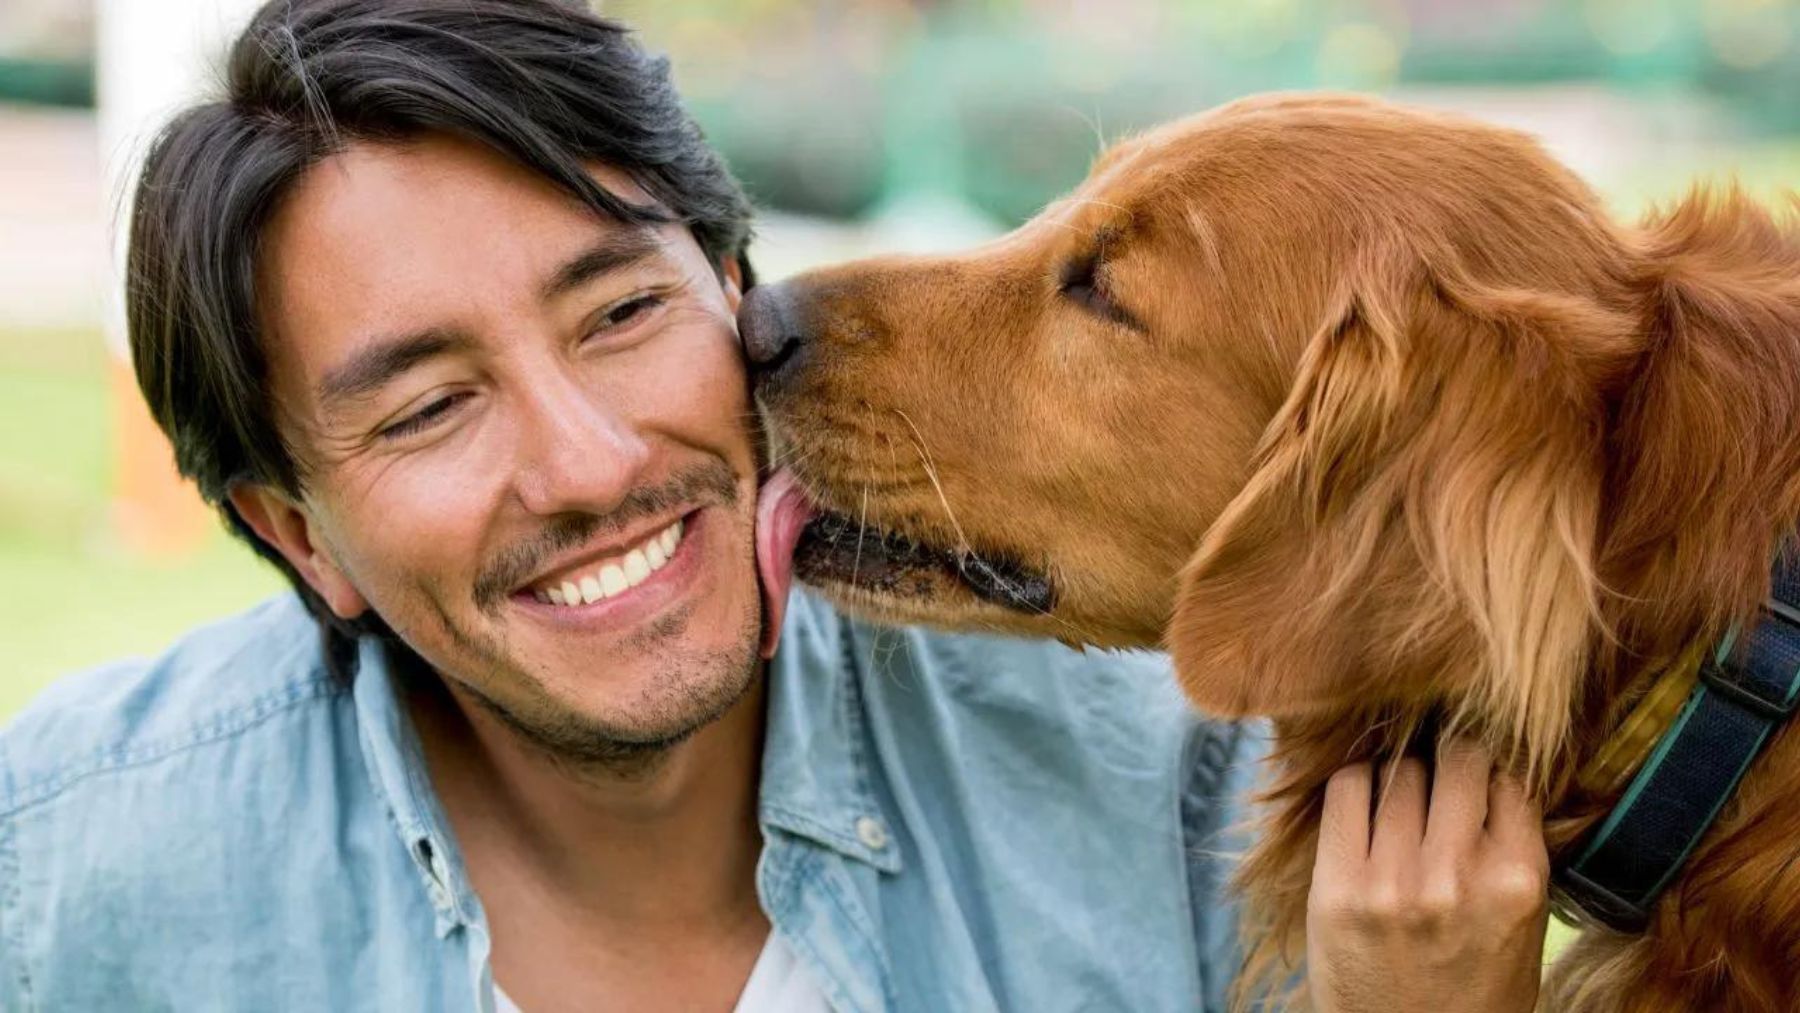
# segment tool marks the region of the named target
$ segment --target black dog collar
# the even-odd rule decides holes
[[[1702,665],[1698,681],[1618,803],[1570,863],[1558,870],[1555,879],[1567,898],[1589,916],[1620,931],[1640,931],[1647,925],[1652,907],[1712,823],[1774,731],[1793,716],[1800,701],[1800,546],[1790,546],[1775,568],[1771,594],[1755,626],[1727,637]]]

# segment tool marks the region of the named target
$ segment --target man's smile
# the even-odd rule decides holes
[[[530,618],[568,629],[624,631],[649,621],[690,596],[710,569],[704,557],[720,533],[719,519],[711,514],[729,507],[700,508],[625,540],[611,539],[606,545],[586,547],[517,589],[507,601]]]
[[[530,580],[524,590],[541,603],[572,607],[618,596],[643,583],[655,572],[661,570],[677,550],[683,536],[683,518],[678,518],[646,535],[624,541],[624,549],[597,547],[583,553],[580,559],[557,566],[552,573]]]

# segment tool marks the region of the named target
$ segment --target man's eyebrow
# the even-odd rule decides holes
[[[435,326],[410,333],[377,341],[359,350],[345,362],[327,372],[317,385],[316,394],[321,407],[328,411],[337,404],[372,393],[399,375],[423,361],[466,348],[473,344],[472,338],[461,332]]]
[[[540,299],[547,302],[599,276],[646,259],[661,251],[662,245],[657,234],[647,227],[637,226],[610,231],[599,241],[558,268],[540,289]]]

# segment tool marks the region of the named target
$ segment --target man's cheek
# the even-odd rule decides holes
[[[379,612],[418,606],[409,600],[427,596],[453,607],[458,600],[471,600],[478,542],[468,529],[472,518],[480,516],[474,504],[456,494],[455,483],[411,483],[396,480],[383,488],[384,495],[361,498],[354,516],[346,518],[340,527],[358,537],[339,541],[335,554],[341,566]]]
[[[644,420],[647,426],[667,429],[718,453],[730,449],[732,444],[747,442],[754,422],[746,375],[732,349],[710,348],[688,358],[680,366],[660,369],[654,377],[646,377],[645,390],[653,392],[645,401],[646,409],[655,416]]]

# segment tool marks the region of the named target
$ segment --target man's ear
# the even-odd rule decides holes
[[[724,290],[729,310],[736,315],[743,296],[744,284],[743,270],[738,257],[729,257],[724,260],[721,271],[721,277],[724,283]]]
[[[1251,479],[1211,528],[1182,575],[1167,641],[1186,693],[1200,708],[1222,715],[1295,716],[1323,711],[1442,701],[1454,718],[1472,719],[1532,757],[1562,736],[1590,647],[1598,592],[1591,565],[1603,472],[1606,376],[1622,369],[1633,320],[1571,297],[1448,284],[1423,269],[1391,266],[1350,279],[1304,352],[1295,384],[1266,431]]]
[[[261,483],[237,482],[229,488],[227,495],[232,507],[243,521],[256,535],[282,555],[339,618],[348,620],[356,618],[368,610],[368,603],[351,583],[317,537],[313,521],[304,505],[296,503],[282,491]]]

